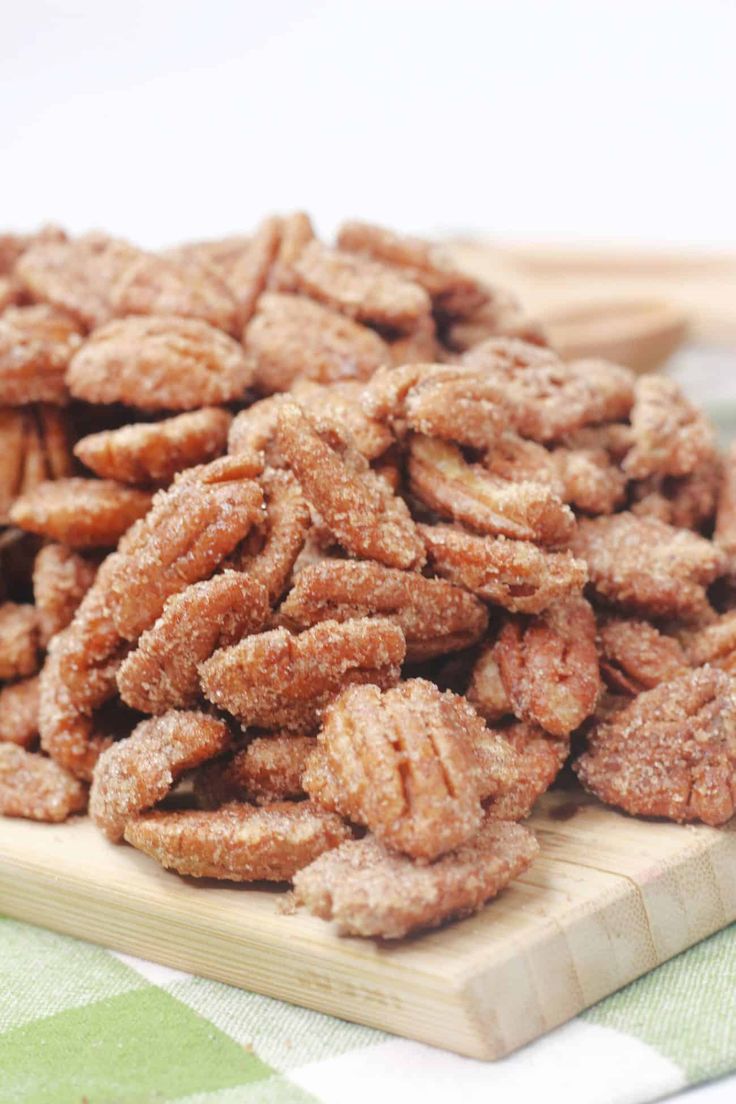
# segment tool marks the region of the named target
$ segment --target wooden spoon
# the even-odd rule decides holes
[[[539,312],[541,320],[547,330],[552,345],[567,359],[597,356],[625,365],[639,373],[657,370],[685,340],[688,328],[685,313],[667,303],[644,300],[591,300],[547,307]]]

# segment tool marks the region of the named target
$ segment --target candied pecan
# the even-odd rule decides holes
[[[384,567],[374,562],[332,560],[306,567],[300,573],[293,588],[280,609],[280,614],[298,627],[305,628],[327,619],[343,620],[373,615],[390,618],[400,626],[406,639],[408,661],[415,662],[468,647],[484,635],[488,621],[487,611],[481,602],[466,591],[443,580],[426,578],[419,574]]]
[[[536,541],[550,545],[566,544],[574,530],[574,517],[570,509],[562,503],[549,486],[529,481],[514,483],[493,476],[477,465],[467,463],[458,448],[448,443],[419,436],[411,441],[409,468],[411,490],[430,508],[445,516],[449,516],[483,533]]]
[[[650,617],[679,617],[695,619],[710,609],[704,589],[725,569],[724,556],[717,546],[690,531],[676,529],[654,519],[637,517],[628,511],[613,516],[581,520],[572,543],[573,553],[587,562],[591,583],[598,597],[615,606]]]
[[[350,838],[350,830],[337,816],[318,810],[307,802],[291,803],[286,802],[257,807],[243,804],[231,804],[214,811],[151,812],[129,820],[125,829],[125,840],[158,861],[161,865],[192,877],[205,877],[237,881],[289,881],[299,869],[307,865],[321,854]]]
[[[635,695],[675,676],[687,667],[687,660],[681,644],[673,637],[667,636],[649,623],[644,621],[610,617],[600,623],[598,637],[601,659],[601,672],[606,682],[615,692]]]
[[[266,394],[288,390],[297,379],[305,378],[327,383],[342,379],[366,379],[381,365],[391,361],[388,346],[375,332],[325,306],[297,296],[266,293],[260,299],[255,312],[243,335],[243,341],[249,364],[254,372],[254,383],[259,392]]]
[[[560,600],[529,620],[511,619],[503,626],[494,649],[494,656],[514,713],[519,719],[536,723],[554,736],[566,736],[575,729],[593,712],[601,686],[597,651],[595,618],[590,605],[581,597],[568,597]]]
[[[484,467],[492,474],[506,481],[517,482],[529,481],[546,485],[561,501],[565,500],[565,482],[561,467],[552,452],[538,442],[524,439],[514,432],[506,429],[492,444],[483,461]]]
[[[73,396],[95,403],[124,403],[146,410],[186,410],[242,398],[253,379],[252,369],[241,346],[231,337],[202,320],[162,315],[147,317],[131,317],[113,321],[95,331],[72,358],[67,374],[67,382]]]
[[[96,573],[96,565],[62,544],[48,544],[41,549],[35,559],[33,569],[33,589],[41,644],[44,648],[53,636],[67,627],[80,603],[93,583]]]
[[[389,341],[389,347],[391,362],[394,366],[399,366],[417,362],[435,362],[441,357],[441,348],[437,339],[435,322],[431,315],[422,317],[415,328]]]
[[[195,775],[194,792],[201,807],[211,809],[233,801],[250,802],[262,804],[303,797],[302,777],[308,757],[315,745],[314,737],[287,733],[275,734],[254,738],[247,746],[235,752],[232,756],[218,759],[202,767]]]
[[[422,679],[413,679],[383,693],[375,686],[350,686],[327,707],[315,749],[303,778],[304,788],[317,803],[369,828],[382,843],[414,857],[431,860],[468,840],[481,825],[481,801],[489,786],[477,747],[487,732],[483,721],[463,698],[450,692],[441,693],[434,684]]]
[[[128,737],[104,751],[96,764],[90,795],[89,812],[92,819],[108,838],[114,841],[121,839],[126,825],[137,814],[153,806],[164,797],[182,774],[225,750],[230,740],[229,730],[222,721],[200,712],[180,712],[173,710],[160,716],[141,722]]]
[[[431,305],[429,297],[421,286],[386,266],[363,257],[329,248],[313,240],[301,252],[292,267],[297,289],[355,320],[404,332],[413,330],[421,319],[429,314]]]
[[[601,448],[571,449],[560,446],[552,451],[551,456],[562,484],[562,499],[584,513],[599,515],[613,513],[624,501],[626,495],[627,477],[612,460],[608,452]]]
[[[228,434],[228,453],[236,456],[242,453],[262,453],[267,464],[272,468],[284,467],[284,461],[280,454],[276,440],[276,430],[279,410],[283,404],[290,400],[287,395],[275,394],[258,401],[238,413],[234,418]]]
[[[16,499],[10,510],[10,519],[17,527],[76,548],[112,547],[130,526],[147,512],[151,504],[151,495],[148,491],[125,487],[114,481],[71,477],[40,483],[32,490]]]
[[[60,680],[71,703],[85,713],[90,714],[112,696],[116,689],[115,677],[125,646],[113,622],[109,601],[109,583],[119,561],[119,555],[115,553],[107,557],[99,569],[94,581],[79,604],[68,627],[51,639],[48,653],[54,657],[54,663],[49,665],[53,670],[48,679],[49,697],[53,697],[53,684]]]
[[[50,405],[38,404],[21,408],[0,408],[0,444],[2,451],[0,462],[0,524],[8,524],[10,506],[18,495],[30,491],[40,483],[48,479],[56,479],[70,474],[72,463],[65,412]]]
[[[334,434],[319,433],[309,417],[295,403],[286,403],[281,407],[278,418],[278,444],[289,466],[300,483],[305,494],[341,545],[349,552],[398,568],[419,568],[425,560],[423,544],[404,502],[392,493],[386,483],[369,468],[363,456],[346,446],[337,451],[341,443]]]
[[[11,277],[0,275],[0,311],[4,311],[10,307],[16,306],[21,304],[23,299],[23,289],[15,277]]]
[[[521,722],[502,729],[503,737],[517,753],[515,783],[493,798],[488,805],[488,816],[495,821],[521,820],[529,816],[538,798],[549,789],[562,768],[570,752],[569,740],[552,737],[538,726]]]
[[[364,392],[360,382],[353,380],[343,380],[327,385],[321,385],[309,380],[298,380],[291,389],[291,396],[320,423],[324,421],[331,422],[347,433],[351,442],[357,450],[369,460],[373,460],[385,454],[395,440],[389,429],[365,411],[362,401]]]
[[[289,292],[296,290],[296,281],[293,266],[303,250],[315,237],[311,221],[305,212],[295,212],[280,219],[278,250],[268,275],[267,285],[270,289]]]
[[[526,613],[539,613],[557,599],[566,595],[580,592],[587,579],[585,562],[574,558],[570,552],[550,552],[539,548],[531,542],[514,540],[504,537],[486,537],[470,534],[455,526],[444,525],[420,525],[419,529],[426,543],[430,565],[438,574],[471,591],[487,601],[515,612]]]
[[[223,238],[189,241],[184,242],[165,251],[166,256],[188,259],[193,258],[208,265],[217,270],[221,277],[228,283],[228,275],[234,264],[250,250],[253,238],[245,235],[229,235]]]
[[[214,570],[262,519],[263,497],[259,486],[250,476],[258,474],[249,457],[228,457],[199,468],[193,468],[178,476],[171,488],[156,495],[150,512],[127,533],[109,581],[109,603],[114,622],[123,637],[133,641],[159,617],[167,599],[189,585],[211,575]]]
[[[583,785],[606,803],[614,804],[633,814],[664,816],[679,822],[698,819],[715,826],[730,820],[736,806],[736,697],[732,678],[724,672],[708,666],[685,673],[641,694],[609,721],[590,730],[587,749],[574,766]]]
[[[235,334],[239,328],[237,304],[230,290],[215,268],[194,257],[171,257],[138,251],[138,256],[122,271],[110,290],[109,301],[114,316],[138,315],[177,316],[181,319],[193,319]]]
[[[98,476],[131,484],[168,484],[177,472],[189,467],[212,460],[225,452],[231,414],[218,407],[205,407],[158,422],[131,424],[87,436],[78,441],[74,449],[75,455]]]
[[[398,939],[417,929],[435,927],[447,920],[471,915],[527,869],[539,852],[535,837],[527,828],[517,824],[486,820],[476,834],[459,848],[428,865],[418,865],[405,856],[389,850],[373,837],[347,843],[321,857],[296,875],[294,881],[296,900],[322,919],[336,921],[341,934]]]
[[[607,452],[613,462],[620,464],[632,446],[633,442],[633,432],[631,427],[628,423],[616,422],[610,422],[598,425],[590,425],[582,427],[565,435],[561,440],[561,444],[565,447],[575,450],[581,449],[586,450],[590,449],[596,451],[601,449]]]
[[[55,638],[40,677],[39,726],[42,748],[62,767],[82,780],[91,781],[93,769],[99,755],[111,742],[110,737],[98,728],[93,717],[73,702],[69,689],[60,673],[60,656],[54,654],[54,646],[63,639],[61,634]],[[96,682],[99,691],[100,679],[98,675]]]
[[[65,373],[71,356],[81,342],[79,327],[69,315],[47,305],[42,305],[8,308],[0,317],[0,403],[14,405],[41,402],[63,404],[68,396],[65,380]]]
[[[333,695],[349,683],[366,682],[388,687],[397,681],[406,646],[401,629],[387,619],[353,619],[346,622],[325,621],[296,636],[281,628],[248,637],[238,644],[215,653],[199,670],[204,695],[212,702],[237,717],[243,724],[267,728],[284,728],[304,732],[313,730],[321,710]]]
[[[455,352],[465,352],[491,337],[503,337],[522,340],[527,343],[543,346],[548,343],[544,329],[540,322],[524,312],[516,298],[504,291],[486,286],[486,291],[491,297],[489,301],[477,308],[465,318],[453,320],[443,327],[443,339],[448,347]]]
[[[270,603],[275,604],[280,599],[288,585],[294,565],[303,548],[311,523],[310,511],[297,482],[288,471],[266,471],[261,479],[266,503],[266,515],[261,525],[252,531],[234,555],[233,560],[237,567],[266,588]]]
[[[580,360],[566,364],[553,352],[521,341],[504,338],[492,338],[463,354],[462,363],[485,373],[504,396],[509,412],[510,423],[522,436],[543,442],[557,439],[583,426],[627,417],[634,401],[633,375],[629,370],[602,360]]]
[[[38,676],[26,678],[0,689],[0,742],[11,742],[28,749],[36,740],[39,734],[38,718],[39,706],[39,683]]]
[[[636,381],[635,401],[631,416],[634,443],[623,462],[623,468],[631,477],[639,479],[652,475],[684,476],[694,471],[698,465],[713,458],[715,451],[714,433],[705,416],[689,403],[678,385],[672,380],[660,375],[644,375]]]
[[[12,743],[0,743],[0,815],[49,822],[59,822],[84,809],[87,802],[87,789],[78,780],[54,762],[38,754],[29,752]]]
[[[109,238],[102,234],[94,233],[68,241],[40,241],[25,251],[16,264],[15,274],[33,300],[47,303],[66,311],[88,328],[93,328],[107,322],[115,313],[111,303],[111,293],[116,282],[141,256],[140,250],[126,242]]]
[[[714,540],[731,558],[736,552],[736,442],[730,446],[725,458],[723,469],[723,477],[718,496],[714,535]]]
[[[651,517],[679,528],[688,528],[697,531],[709,526],[717,509],[723,474],[723,468],[718,457],[703,462],[690,474],[680,478],[665,476],[653,476],[630,484],[631,511],[640,517]]]
[[[140,712],[160,714],[170,709],[194,707],[199,697],[198,666],[220,648],[235,643],[248,634],[263,628],[270,614],[267,591],[258,581],[233,571],[227,571],[206,581],[193,584],[168,599],[159,618],[140,638],[135,649],[125,658],[117,674],[118,687],[123,701]]]
[[[409,428],[425,435],[463,444],[484,450],[494,444],[508,419],[499,388],[481,372],[475,372],[461,366],[423,363],[412,363],[399,368],[385,368],[378,371],[366,385],[363,401],[366,410],[376,419],[387,422],[400,436]]]
[[[450,258],[437,246],[418,238],[398,234],[386,228],[358,221],[349,221],[340,226],[337,245],[344,251],[362,254],[402,272],[407,278],[423,287],[432,299],[433,309],[439,314],[453,318],[465,318],[489,301],[489,290],[474,277],[455,268]]]
[[[731,611],[720,616],[714,623],[693,631],[681,633],[681,639],[688,662],[694,666],[701,666],[707,663],[725,670],[736,675],[736,611]]]
[[[467,687],[466,695],[467,699],[478,713],[487,721],[496,722],[512,714],[513,708],[502,679],[493,644],[487,644],[479,653],[473,666],[470,681]]]
[[[37,614],[34,606],[17,604],[13,602],[5,602],[0,607],[0,680],[8,680],[33,675],[38,669],[39,634]]]
[[[221,265],[219,270],[237,305],[237,323],[240,329],[250,320],[259,297],[266,286],[268,275],[278,251],[280,239],[280,219],[271,217],[264,220],[242,249],[232,256],[224,271]]]

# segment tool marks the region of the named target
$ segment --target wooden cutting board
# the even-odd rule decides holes
[[[479,1058],[501,1058],[736,918],[736,831],[640,822],[608,809],[583,794],[560,791],[547,795],[532,822],[542,846],[542,856],[526,874],[476,917],[394,945],[337,936],[330,925],[299,912],[290,916],[284,909],[285,892],[180,879],[128,847],[111,845],[84,818],[54,827],[0,818],[0,912],[181,969]]]

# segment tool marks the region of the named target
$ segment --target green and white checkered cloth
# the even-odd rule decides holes
[[[0,917],[0,1104],[303,1104],[391,1104],[395,1101],[443,1104],[458,1098],[465,1104],[541,1101],[545,1104],[642,1104],[736,1069],[736,924],[699,944],[510,1057],[497,1063],[479,1062],[125,956]],[[724,440],[734,436],[736,405],[723,401],[733,397],[733,353],[705,355],[701,350],[680,355],[674,373],[691,393],[708,394]]]
[[[639,1104],[736,1069],[736,925],[715,935],[597,1005],[573,1021],[498,1063],[482,1063],[119,954],[4,918],[0,922],[0,1101],[4,1104],[226,1104],[375,1104],[377,1099],[442,1104],[455,1097],[466,1102],[542,1100],[548,1104]]]

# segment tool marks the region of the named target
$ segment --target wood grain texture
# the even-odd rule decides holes
[[[285,914],[282,892],[181,879],[130,848],[110,844],[83,818],[54,827],[0,819],[0,912],[132,954],[479,1058],[499,1058],[570,1018],[581,1010],[736,918],[736,831],[641,822],[607,809],[588,796],[561,791],[546,796],[532,822],[542,846],[542,856],[526,874],[480,914],[455,925],[393,945],[337,936],[331,926],[304,914]]]

